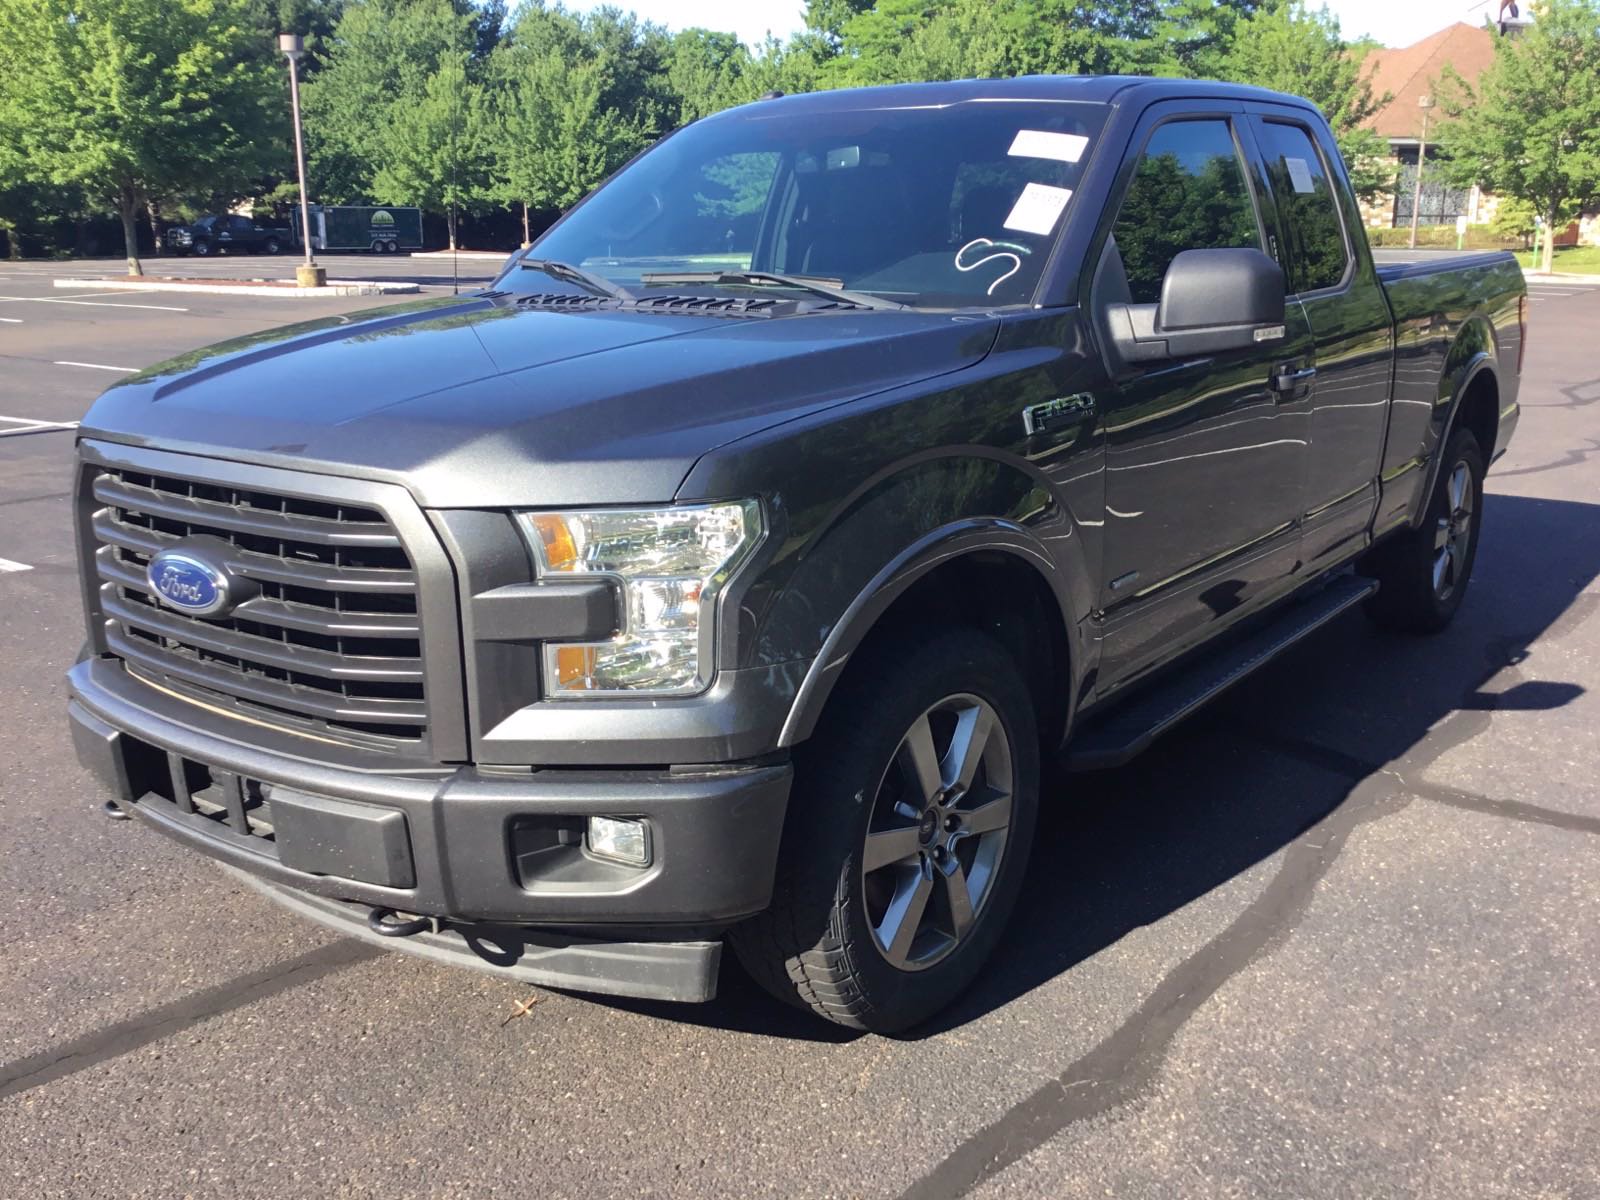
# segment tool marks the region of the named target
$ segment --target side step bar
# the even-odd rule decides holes
[[[1272,623],[1243,639],[1206,654],[1167,681],[1111,709],[1102,717],[1090,718],[1074,736],[1065,753],[1065,764],[1072,771],[1098,770],[1123,765],[1195,711],[1299,641],[1377,591],[1377,581],[1351,575],[1339,575],[1305,600],[1289,602]]]

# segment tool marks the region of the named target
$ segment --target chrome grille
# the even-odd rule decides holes
[[[107,648],[141,676],[189,696],[268,723],[400,751],[424,746],[428,731],[416,570],[394,525],[376,508],[113,467],[98,470],[91,482],[91,524]],[[226,542],[229,572],[253,580],[260,592],[224,616],[196,617],[157,604],[145,574],[151,556],[197,535]]]

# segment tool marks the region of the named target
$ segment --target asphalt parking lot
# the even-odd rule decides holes
[[[1595,1197],[1600,1194],[1600,555],[1600,287],[1535,284],[1520,433],[1493,473],[1472,594],[1453,628],[1428,641],[1378,635],[1354,613],[1310,639],[1125,769],[1071,779],[1048,806],[1019,918],[985,981],[936,1024],[905,1038],[852,1037],[768,1001],[729,964],[715,1004],[683,1008],[543,992],[344,941],[276,907],[151,831],[105,820],[68,743],[62,675],[83,637],[67,510],[73,423],[117,372],[272,324],[373,306],[370,299],[305,301],[178,294],[66,293],[49,282],[80,267],[0,263],[0,920],[9,932],[0,982],[0,1197],[919,1196]],[[433,295],[450,290],[448,260],[370,259],[338,267],[419,279]],[[259,273],[260,260],[185,262],[183,273]],[[481,284],[495,264],[462,260],[463,279]]]

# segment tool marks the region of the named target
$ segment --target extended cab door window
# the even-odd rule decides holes
[[[1283,221],[1289,259],[1290,290],[1303,293],[1339,286],[1345,279],[1351,263],[1329,175],[1306,130],[1299,126],[1270,120],[1258,124],[1262,155]]]

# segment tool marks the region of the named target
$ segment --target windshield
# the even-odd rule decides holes
[[[200,229],[207,229],[213,226],[217,222],[218,218],[214,216],[202,216],[193,222],[193,228]]]
[[[940,107],[842,109],[824,112],[757,104],[691,125],[638,158],[537,243],[528,257],[570,263],[639,293],[785,291],[781,283],[717,281],[717,273],[751,271],[801,276],[901,304],[930,307],[992,306],[1029,303],[1106,111],[1099,103],[967,101]],[[714,278],[690,284],[683,275],[704,272]],[[546,281],[516,280],[521,287],[544,287]]]

